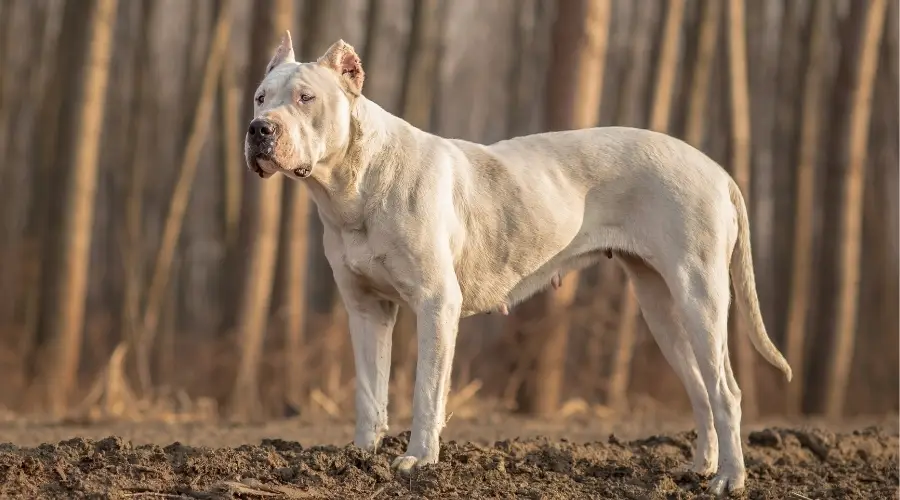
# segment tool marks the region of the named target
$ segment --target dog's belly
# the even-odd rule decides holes
[[[526,270],[500,265],[487,272],[482,268],[479,275],[466,273],[460,277],[461,284],[465,284],[463,292],[464,298],[462,316],[468,316],[497,310],[502,306],[513,306],[550,287],[551,281],[555,275],[583,269],[595,263],[605,256],[610,249],[615,249],[611,242],[617,239],[612,235],[606,235],[602,227],[599,231],[580,232],[569,244],[549,257],[542,259],[543,263]],[[512,261],[519,257],[514,256]]]

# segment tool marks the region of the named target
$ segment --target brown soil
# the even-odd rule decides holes
[[[422,469],[409,479],[393,475],[389,461],[404,450],[408,432],[387,438],[378,454],[370,454],[348,445],[310,445],[317,442],[347,443],[352,428],[347,424],[312,425],[283,422],[254,427],[213,424],[113,424],[89,426],[7,425],[0,429],[0,439],[20,443],[0,445],[0,498],[334,498],[526,498],[683,499],[704,498],[705,479],[673,471],[689,459],[694,432],[673,429],[691,427],[684,421],[656,426],[651,420],[588,423],[588,419],[551,423],[508,418],[492,422],[459,422],[448,426],[439,464]],[[748,477],[744,499],[898,499],[898,437],[895,423],[847,430],[847,424],[824,426],[746,426],[744,443]],[[526,437],[489,442],[498,435]],[[170,441],[187,437],[193,446]],[[62,439],[61,435],[95,436]]]

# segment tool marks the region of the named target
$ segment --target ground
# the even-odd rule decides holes
[[[376,455],[351,447],[352,423],[283,421],[251,426],[202,423],[111,423],[84,425],[10,421],[0,428],[0,486],[0,498],[197,498],[214,499],[249,498],[357,499],[422,498],[520,498],[687,499],[704,498],[705,479],[675,470],[688,459],[694,437],[689,420],[647,415],[628,418],[588,414],[551,421],[531,420],[495,412],[486,417],[451,420],[445,430],[440,464],[422,469],[409,479],[393,475],[389,462],[405,448],[408,422],[398,422]],[[898,499],[898,428],[895,415],[887,418],[832,422],[808,420],[800,422],[759,421],[744,426],[745,459],[748,470],[747,490],[739,498],[762,499]]]

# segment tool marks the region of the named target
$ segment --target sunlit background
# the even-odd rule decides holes
[[[546,130],[616,124],[664,130],[702,149],[736,177],[749,206],[759,298],[768,332],[792,364],[796,378],[790,385],[753,350],[739,322],[730,333],[733,364],[743,391],[744,419],[895,414],[898,409],[898,60],[898,2],[894,0],[489,0],[0,0],[0,373],[0,402],[10,420],[30,416],[78,421],[180,419],[257,421],[288,418],[352,421],[354,373],[345,313],[321,248],[321,224],[301,181],[259,180],[242,162],[242,143],[254,89],[285,28],[291,30],[298,59],[311,61],[342,37],[363,57],[366,97],[431,133],[485,142]],[[457,420],[504,412],[563,418],[581,413],[608,420],[656,410],[690,415],[686,393],[649,334],[621,271],[609,260],[514,309],[511,316],[484,315],[461,322],[450,408]],[[415,333],[405,309],[394,335],[391,409],[400,418],[408,417],[415,363]]]

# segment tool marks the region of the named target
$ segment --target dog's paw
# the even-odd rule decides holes
[[[717,475],[712,478],[709,483],[707,489],[708,493],[715,496],[722,496],[726,494],[738,493],[744,489],[746,474],[742,471],[720,471]]]
[[[437,457],[429,457],[421,458],[408,453],[395,458],[391,466],[397,473],[407,476],[412,473],[415,469],[432,464],[437,463]]]
[[[387,423],[374,424],[370,424],[366,422],[359,422],[356,428],[353,442],[356,447],[376,454],[384,437],[389,429]]]
[[[696,455],[690,468],[691,471],[701,477],[709,477],[715,475],[718,469],[717,459],[715,458],[703,457],[699,455]]]
[[[684,463],[672,469],[671,475],[675,477],[680,477],[690,475],[695,475],[699,477],[706,478],[713,476],[717,471],[717,465],[714,463],[697,463],[696,461],[692,464]]]
[[[391,468],[401,475],[406,476],[410,475],[417,466],[419,461],[416,457],[408,455],[397,456],[392,463]]]
[[[367,433],[364,435],[357,435],[354,439],[354,444],[356,447],[372,453],[377,453],[385,434],[381,432],[376,433]]]

